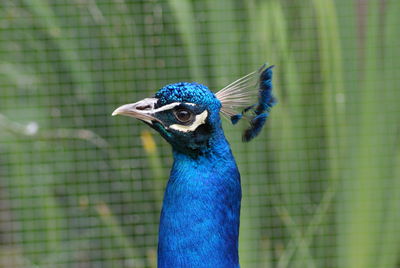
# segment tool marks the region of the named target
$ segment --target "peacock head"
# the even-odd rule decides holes
[[[147,98],[135,103],[122,105],[114,111],[111,115],[123,115],[136,118],[144,122],[157,131],[172,145],[175,150],[191,155],[196,155],[206,152],[212,145],[214,140],[221,137],[222,130],[220,120],[220,111],[235,124],[242,118],[250,119],[250,127],[243,133],[243,140],[248,141],[255,137],[260,131],[266,120],[269,110],[275,102],[271,94],[272,66],[268,68],[264,67],[232,83],[215,94],[202,84],[183,82],[167,85],[159,90],[153,98]],[[235,110],[245,108],[239,113]],[[254,92],[254,88],[259,92]]]
[[[182,82],[168,85],[159,90],[153,98],[146,98],[138,102],[121,106],[114,111],[112,115],[127,115],[141,120],[157,131],[178,151],[191,154],[203,151],[209,146],[210,140],[221,127],[220,125],[219,112],[221,108],[221,103],[211,91],[206,86],[196,83]]]

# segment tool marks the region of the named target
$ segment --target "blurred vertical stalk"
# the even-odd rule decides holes
[[[344,86],[344,68],[343,66],[341,36],[338,21],[338,14],[336,11],[336,6],[334,0],[312,0],[316,20],[318,40],[319,65],[322,87],[322,98],[324,118],[323,125],[325,142],[327,146],[326,150],[327,180],[328,187],[325,188],[330,191],[336,192],[344,176],[344,165],[347,152],[346,139],[347,135],[346,128],[348,120],[346,118],[346,102],[348,99]],[[324,239],[320,241],[320,245],[336,246],[335,240],[329,239]],[[327,252],[323,252],[322,256],[326,258],[330,256]],[[330,232],[330,226],[323,231]]]
[[[205,2],[207,10],[207,24],[206,33],[209,46],[208,48],[210,67],[210,75],[213,82],[212,85],[214,90],[221,88],[229,83],[236,77],[240,76],[239,67],[240,69],[238,56],[239,54],[239,35],[237,31],[239,26],[236,17],[235,0],[219,0],[221,1],[206,0]]]
[[[376,263],[376,257],[374,253],[377,248],[374,246],[377,241],[378,232],[376,219],[380,219],[381,217],[379,210],[381,199],[381,191],[378,184],[380,176],[376,165],[379,142],[379,138],[375,135],[378,128],[376,119],[379,117],[375,111],[376,100],[380,99],[379,92],[376,90],[379,79],[377,72],[378,61],[376,48],[378,43],[376,23],[378,22],[378,0],[375,4],[369,3],[368,8],[365,46],[365,59],[361,59],[366,63],[363,76],[365,80],[361,86],[363,91],[361,97],[359,114],[358,119],[359,129],[358,137],[355,141],[354,151],[354,157],[351,161],[352,170],[349,177],[350,182],[345,184],[348,186],[344,195],[344,200],[346,200],[347,207],[343,207],[342,229],[340,234],[341,252],[340,256],[343,258],[340,263],[340,267],[367,267]]]
[[[196,14],[193,8],[193,2],[189,0],[167,0],[173,12],[173,14],[177,23],[177,28],[180,36],[184,45],[186,55],[188,59],[191,78],[197,81],[205,81],[205,73],[203,70],[202,56],[201,49],[201,40],[199,40],[198,35],[199,31],[196,25]]]
[[[393,224],[397,224],[399,207],[398,203],[399,189],[394,190],[391,188],[398,184],[396,174],[397,149],[398,143],[396,139],[398,129],[391,126],[398,124],[398,119],[390,116],[395,111],[391,99],[399,96],[398,89],[388,86],[390,82],[385,80],[392,76],[391,69],[382,68],[385,64],[382,52],[380,48],[384,40],[390,40],[394,30],[391,25],[387,25],[386,32],[382,27],[381,21],[386,19],[382,10],[382,1],[366,1],[367,9],[364,46],[365,50],[364,55],[362,73],[363,80],[360,86],[361,93],[358,102],[357,124],[358,128],[351,145],[352,157],[349,162],[350,168],[341,199],[347,202],[340,207],[339,237],[340,247],[340,267],[395,267],[379,265],[391,263],[395,264],[393,257],[387,259],[387,253],[398,252],[398,244],[393,243],[399,236],[388,238],[388,236],[395,236],[400,231],[389,233],[395,229]],[[394,10],[398,7],[398,3],[389,2],[392,10],[387,9],[388,15],[392,19]],[[388,54],[387,63],[393,64]],[[389,212],[387,208],[396,208]]]
[[[400,149],[399,138],[400,120],[398,115],[400,112],[400,107],[398,102],[400,99],[399,74],[400,66],[400,39],[398,33],[398,27],[400,24],[400,2],[396,0],[386,1],[383,23],[383,39],[385,49],[383,56],[384,61],[383,66],[379,69],[384,71],[382,88],[376,90],[385,95],[385,104],[379,104],[385,106],[386,113],[383,122],[385,129],[390,130],[390,132],[383,134],[389,137],[389,144],[383,145],[389,153],[393,149],[393,154],[386,158],[388,162],[384,168],[389,168],[387,181],[383,187],[384,203],[382,207],[384,214],[382,218],[382,225],[380,228],[380,233],[377,251],[378,261],[376,267],[396,267],[399,262],[400,242]]]
[[[159,222],[159,216],[162,206],[163,196],[165,181],[165,177],[166,177],[163,173],[163,166],[162,161],[155,142],[151,132],[145,130],[141,132],[141,139],[143,147],[146,153],[147,159],[152,175],[152,186],[153,200],[155,209],[154,218],[154,222]],[[147,256],[148,262],[151,267],[156,267],[157,265],[156,248],[147,251]]]
[[[302,78],[289,44],[291,39],[287,23],[288,19],[284,12],[281,2],[277,1],[264,2],[262,9],[265,13],[260,13],[265,20],[263,28],[271,28],[271,35],[270,40],[261,43],[271,43],[270,47],[271,53],[279,55],[276,60],[278,84],[282,86],[278,90],[278,104],[274,109],[274,113],[272,121],[273,125],[270,130],[273,139],[280,151],[276,152],[278,164],[278,177],[279,185],[282,195],[270,196],[274,201],[274,207],[290,238],[278,258],[278,267],[316,267],[310,248],[312,240],[308,237],[304,237],[306,233],[303,227],[309,219],[306,214],[300,212],[303,208],[299,205],[305,203],[304,195],[307,191],[308,173],[304,171],[308,164],[307,150],[306,107],[302,104],[307,102],[302,93],[305,89],[301,85]]]
[[[330,179],[335,185],[340,177],[340,161],[343,155],[341,151],[343,148],[343,139],[345,135],[344,131],[346,123],[345,116],[345,105],[346,97],[344,88],[341,44],[335,4],[332,0],[313,0],[314,9],[316,14],[317,30],[318,34],[321,77],[322,77],[323,103],[325,110],[324,118],[326,122],[325,126],[328,149],[328,162],[330,174]]]
[[[146,153],[146,155],[153,177],[153,193],[156,205],[160,210],[162,204],[163,196],[163,191],[165,182],[164,178],[166,177],[163,173],[163,166],[162,161],[153,137],[149,131],[145,130],[141,132],[141,139],[143,147]]]

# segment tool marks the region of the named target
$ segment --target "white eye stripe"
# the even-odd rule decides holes
[[[200,125],[204,124],[206,119],[207,119],[208,114],[207,109],[200,114],[196,115],[194,122],[190,125],[186,125],[174,124],[169,126],[169,128],[179,131],[183,132],[187,132],[196,130]]]
[[[152,113],[157,113],[159,112],[168,110],[173,109],[173,108],[182,104],[186,104],[188,105],[195,106],[197,105],[193,103],[189,103],[173,102],[175,103],[171,103],[156,109],[148,110],[148,112],[154,114]]]
[[[182,103],[176,102],[172,103],[171,103],[156,109],[152,110],[151,110],[148,112],[155,113],[168,110],[172,109],[177,106],[181,104]]]

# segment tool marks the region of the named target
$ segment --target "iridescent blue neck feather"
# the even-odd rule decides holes
[[[240,176],[228,143],[223,134],[221,127],[213,135],[211,145],[206,153],[194,158],[174,149],[174,163],[165,193],[160,222],[158,256],[158,264],[160,268],[167,267],[239,267],[238,254],[238,239],[241,195]]]

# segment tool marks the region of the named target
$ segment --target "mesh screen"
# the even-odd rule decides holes
[[[400,81],[400,38],[398,33],[400,2],[395,0],[370,0],[248,1],[226,0],[215,1],[165,0],[130,1],[120,0],[1,0],[0,8],[0,267],[156,267],[158,222],[163,192],[172,162],[170,146],[144,124],[126,117],[110,117],[111,112],[119,105],[151,96],[165,84],[181,81],[196,81],[207,85],[214,91],[256,69],[266,61],[275,65],[274,91],[278,101],[262,134],[250,143],[241,143],[241,133],[246,125],[231,126],[227,120],[224,127],[242,174],[243,197],[240,236],[240,263],[245,267],[400,267],[400,153],[399,149]]]

